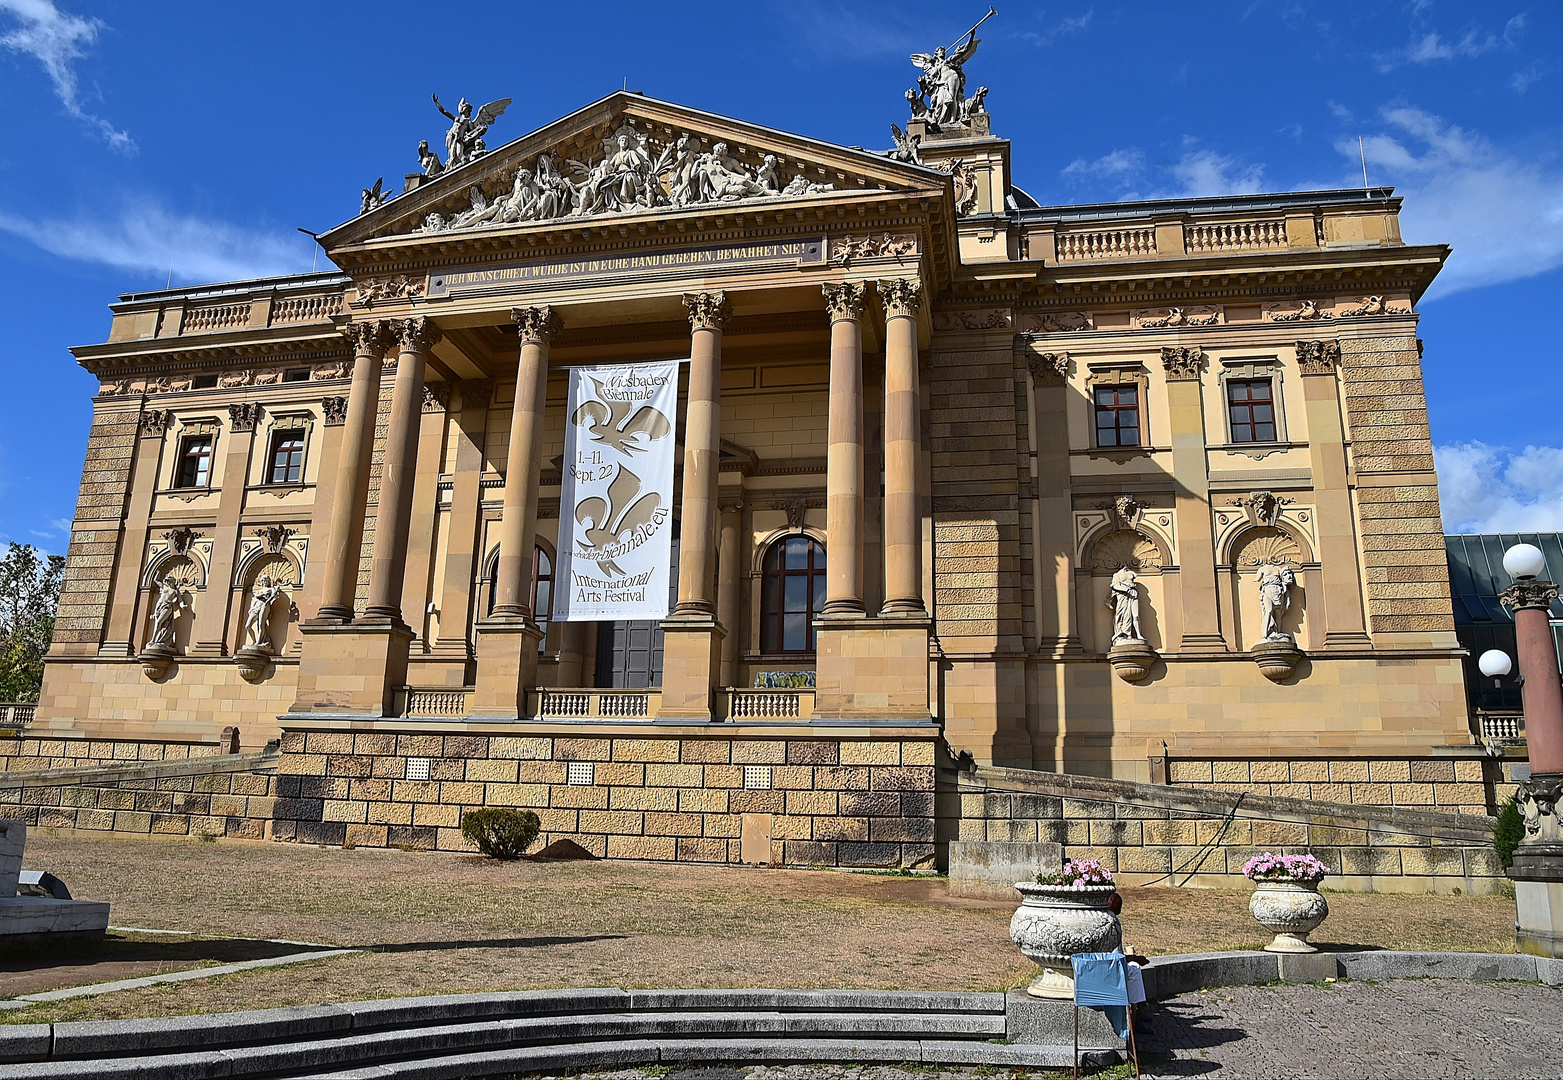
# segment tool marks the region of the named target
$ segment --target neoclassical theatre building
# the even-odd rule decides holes
[[[281,775],[313,778],[279,793],[274,835],[460,847],[460,810],[486,804],[536,808],[548,838],[569,837],[598,854],[735,862],[751,842],[793,863],[929,860],[938,769],[968,754],[978,764],[1481,812],[1485,804],[1453,625],[1414,310],[1450,249],[1404,243],[1390,189],[1042,207],[1011,179],[1009,141],[991,134],[982,98],[931,77],[894,152],[846,148],[623,92],[491,149],[505,103],[457,110],[446,142],[393,198],[366,190],[362,213],[318,238],[338,271],[122,295],[104,342],[73,350],[99,382],[57,630],[33,729],[81,758],[171,756],[214,744],[281,742]],[[680,358],[670,613],[661,621],[550,621],[560,532],[567,368]]]

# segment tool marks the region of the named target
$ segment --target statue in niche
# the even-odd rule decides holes
[[[435,93],[432,97],[437,108],[452,124],[446,135],[447,168],[456,168],[484,154],[486,150],[483,137],[488,129],[508,107],[512,99],[507,98],[484,104],[474,116],[472,105],[464,98],[460,100],[456,114],[446,111]]]
[[[179,583],[171,573],[164,576],[159,585],[159,594],[153,610],[150,643],[154,647],[172,648],[175,640],[175,623],[179,615],[188,605]]]
[[[1296,581],[1295,571],[1289,566],[1266,563],[1257,567],[1256,580],[1259,589],[1262,617],[1262,638],[1268,642],[1292,642],[1292,636],[1280,628],[1279,620],[1289,609],[1290,601],[1289,594]]]
[[[244,625],[246,648],[259,649],[269,652],[271,643],[270,626],[272,609],[277,599],[285,594],[285,590],[280,583],[274,584],[269,575],[262,575],[256,583]]]
[[[1112,576],[1106,605],[1113,609],[1114,617],[1111,644],[1116,645],[1126,642],[1144,642],[1140,626],[1140,611],[1139,590],[1136,573],[1128,567],[1122,567]]]

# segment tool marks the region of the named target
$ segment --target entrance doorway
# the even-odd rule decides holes
[[[594,687],[602,688],[646,689],[660,686],[663,666],[663,633],[659,620],[599,622]],[[676,605],[679,567],[679,544],[675,535],[670,549],[669,606]]]

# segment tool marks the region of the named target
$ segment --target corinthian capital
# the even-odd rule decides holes
[[[530,342],[549,344],[562,325],[562,320],[548,305],[532,307],[511,309],[511,316],[516,325],[518,339],[523,344]]]
[[[398,346],[402,351],[426,353],[442,338],[442,332],[427,319],[419,317],[393,321],[393,328]]]
[[[390,326],[385,320],[356,320],[341,327],[341,331],[351,344],[356,357],[370,357],[382,355],[393,341]]]
[[[1067,377],[1070,366],[1069,353],[1061,352],[1028,353],[1026,359],[1029,371],[1035,383],[1056,381]]]
[[[905,278],[882,279],[875,283],[876,290],[879,294],[884,305],[887,318],[902,316],[915,317],[921,301],[921,282],[915,279]]]
[[[1501,603],[1514,611],[1533,608],[1549,609],[1551,602],[1559,597],[1559,585],[1544,579],[1520,579],[1510,585],[1499,597]]]
[[[1200,379],[1205,359],[1203,351],[1198,346],[1170,346],[1162,348],[1162,359],[1169,381],[1196,381]]]
[[[687,310],[692,330],[709,329],[721,332],[732,311],[724,291],[714,293],[684,294],[682,301]]]
[[[1295,344],[1298,361],[1302,374],[1309,375],[1327,375],[1335,372],[1341,362],[1341,350],[1338,341],[1314,340],[1309,341],[1299,340]]]
[[[822,288],[831,321],[848,320],[857,321],[862,316],[865,287],[859,283],[844,282],[842,283],[825,283]]]

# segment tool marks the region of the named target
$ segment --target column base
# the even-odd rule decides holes
[[[1086,653],[1078,636],[1066,637],[1045,637],[1040,640],[1037,655],[1042,658],[1053,659],[1060,659],[1068,657],[1083,657]]]
[[[1179,651],[1189,653],[1226,653],[1231,651],[1224,637],[1218,634],[1186,634],[1180,639]]]
[[[415,633],[399,618],[365,617],[348,624],[316,619],[299,624],[304,644],[299,664],[297,696],[292,713],[336,712],[384,717],[395,715],[397,693],[406,681],[409,647]]]
[[[710,722],[720,719],[713,707],[714,692],[719,680],[721,643],[727,633],[714,616],[702,613],[682,614],[676,611],[660,623],[664,634],[662,693],[657,719],[696,722]]]
[[[530,618],[489,619],[478,623],[476,637],[476,673],[473,693],[469,696],[467,710],[470,719],[515,720],[526,714],[526,693],[535,687],[539,645],[544,633]]]
[[[903,615],[888,618],[822,619],[816,623],[816,687],[813,719],[858,721],[877,719],[888,722],[931,723],[929,672],[931,620]]]
[[[1366,632],[1326,632],[1322,646],[1327,649],[1364,649],[1372,647],[1372,639]]]

